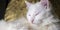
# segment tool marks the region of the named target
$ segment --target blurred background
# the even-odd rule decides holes
[[[10,0],[0,0],[0,19],[3,19],[4,17],[7,6]]]
[[[26,13],[27,11],[25,1],[24,3],[25,0],[4,0],[0,0],[0,19],[3,19],[7,21],[13,21],[15,19],[19,18],[23,16],[26,18]],[[54,12],[53,15],[55,13],[60,19],[60,0],[49,0],[51,3],[53,7]],[[26,1],[33,3],[39,2],[41,0],[26,0]]]

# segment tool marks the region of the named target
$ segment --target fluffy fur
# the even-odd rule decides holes
[[[23,17],[19,18],[21,19],[16,19],[15,21],[7,22],[3,20],[0,21],[0,30],[40,30],[40,27],[37,26],[29,23],[30,22],[26,21],[28,20]]]
[[[16,19],[16,20],[11,22],[7,22],[3,20],[0,21],[0,30],[28,30],[29,25],[28,24],[28,23],[24,17],[19,18],[21,19]]]
[[[50,0],[40,0],[42,1],[38,2],[35,4],[30,3],[26,1],[25,2],[27,6],[28,11],[27,14],[27,18],[29,22],[40,27],[41,29],[39,30],[60,30],[59,27],[60,29],[60,23],[57,22],[60,22],[60,20],[59,19],[54,17],[54,14],[53,16],[51,12],[52,8],[52,7],[49,1]]]
[[[55,17],[51,14],[50,10],[51,12],[51,6],[48,5],[50,4],[48,0],[40,0],[42,1],[35,3],[37,4],[32,4],[26,1],[25,2],[27,6],[28,11],[27,14],[27,19],[26,19],[23,17],[20,18],[15,20],[16,21],[8,22],[7,22],[3,20],[0,21],[0,30],[60,30],[60,20],[56,18],[53,18]],[[27,20],[28,18],[28,22]]]

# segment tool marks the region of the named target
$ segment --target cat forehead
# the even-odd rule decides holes
[[[43,6],[39,5],[34,4],[36,5],[32,5],[27,9],[30,11],[34,11],[37,10],[35,11],[39,10],[37,11],[44,9]]]
[[[38,4],[33,4],[30,6],[29,7],[33,9],[34,8],[38,8],[42,7],[42,5],[37,3]]]
[[[27,9],[31,12],[34,11],[32,12],[37,11],[44,9],[42,5],[38,3],[32,5]]]

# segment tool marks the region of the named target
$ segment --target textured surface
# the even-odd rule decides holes
[[[25,15],[26,11],[25,5],[24,1],[20,0],[11,0],[11,1],[8,5],[7,10],[6,8],[5,20],[9,21],[7,20],[13,20],[21,16],[21,15]]]

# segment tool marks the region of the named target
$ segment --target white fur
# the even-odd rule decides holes
[[[23,17],[19,18],[21,19],[16,19],[16,20],[11,22],[7,22],[3,20],[0,21],[0,30],[40,30],[40,28],[38,26],[31,24]]]
[[[58,27],[60,25],[60,23],[58,24],[58,26],[55,24],[54,23],[60,22],[60,20],[58,18],[55,19],[54,16],[51,13],[50,11],[51,11],[51,9],[52,8],[49,2],[49,0],[41,0],[40,2],[37,2],[37,3],[33,4],[26,1],[25,2],[28,8],[27,9],[28,9],[28,12],[27,12],[27,18],[30,23],[34,24],[34,25],[36,25],[40,27],[40,25],[42,30],[60,30],[60,29],[58,29]],[[49,25],[49,27],[47,27],[46,25]],[[45,4],[47,4],[46,6]],[[32,21],[34,21],[32,22]],[[31,4],[31,5],[30,4]],[[37,15],[36,15],[37,14]],[[43,27],[43,28],[42,28]],[[46,28],[47,27],[47,28]],[[60,27],[59,27],[60,28]]]
[[[28,12],[27,12],[27,18],[28,20],[31,23],[31,22],[33,19],[36,19],[38,18],[41,19],[44,18],[44,15],[47,16],[46,14],[49,14],[50,15],[49,12],[51,8],[49,6],[47,6],[49,3],[45,3],[44,1],[43,2],[38,2],[36,4],[31,4],[32,3],[26,2],[26,4],[28,8],[27,9],[28,9]],[[47,4],[45,7],[44,5]],[[36,15],[37,13],[38,15]],[[44,2],[44,3],[43,2]],[[45,3],[45,4],[44,4]],[[30,4],[31,4],[31,5]]]
[[[50,10],[51,12],[51,8],[48,6],[44,6],[47,1],[43,0],[41,0],[41,1],[35,4],[30,4],[32,3],[25,2],[27,5],[28,12],[27,13],[27,19],[26,19],[23,17],[19,18],[21,19],[16,19],[16,20],[12,22],[8,22],[4,21],[5,20],[0,21],[0,30],[60,30],[60,23],[56,23],[59,21],[56,17],[56,19],[52,17],[55,17],[51,14]],[[49,5],[48,2],[47,4]],[[31,21],[34,20],[33,22]],[[28,18],[28,22],[27,20]],[[43,4],[43,2],[44,2],[44,3]],[[46,9],[46,7],[47,7],[47,8]],[[37,14],[37,15],[36,16],[36,14]],[[30,23],[29,24],[29,22],[30,22]]]
[[[16,20],[11,22],[7,22],[3,20],[0,21],[0,30],[28,30],[28,26],[31,26],[29,25],[28,24],[27,20],[23,17],[19,18],[21,19],[16,19]]]

